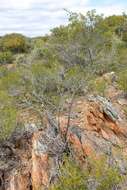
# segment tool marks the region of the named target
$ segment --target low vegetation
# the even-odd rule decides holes
[[[52,190],[88,190],[92,188],[93,186],[96,187],[96,190],[111,190],[118,187],[116,186],[118,185],[124,181],[118,170],[117,166],[109,166],[107,162],[105,157],[101,157],[97,160],[93,159],[95,160],[89,158],[87,161],[87,166],[85,166],[81,168],[79,164],[76,163],[76,162],[69,158],[67,158],[64,160],[64,164],[62,166],[60,170],[59,182],[52,186],[51,189]]]
[[[126,73],[127,69],[127,62],[126,64],[127,56],[126,52],[127,50],[127,18],[126,14],[115,16],[104,17],[103,15],[98,15],[95,10],[87,11],[86,15],[79,14],[67,11],[68,17],[68,25],[57,27],[51,30],[51,34],[43,37],[32,38],[28,38],[20,34],[9,34],[0,38],[0,92],[3,97],[2,102],[6,101],[6,107],[1,104],[0,111],[3,114],[0,120],[2,130],[2,138],[8,138],[13,130],[10,130],[11,124],[16,123],[16,113],[20,106],[20,110],[27,107],[33,108],[41,115],[43,115],[43,111],[47,110],[54,114],[63,110],[63,106],[66,99],[73,99],[78,96],[81,96],[89,92],[95,93],[105,96],[104,91],[107,84],[104,80],[100,81],[97,78],[108,72],[114,71],[118,77],[118,87],[126,92],[127,88],[127,77]],[[7,96],[9,101],[5,100]],[[9,123],[8,119],[13,121]],[[2,95],[6,93],[6,97]]]

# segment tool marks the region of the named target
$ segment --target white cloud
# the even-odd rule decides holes
[[[98,13],[104,13],[105,15],[118,14],[126,10],[127,6],[127,2],[126,4],[118,4],[118,2],[115,3],[115,0],[110,0],[110,4],[105,0],[102,1],[102,3],[98,3],[94,3],[94,6],[92,6],[92,2],[96,0],[62,0],[64,1],[58,0],[0,0],[0,35],[4,35],[5,33],[16,32],[20,32],[26,35],[34,36],[39,35],[45,34],[45,33],[49,32],[50,29],[61,24],[66,24],[67,22],[67,17],[65,11],[63,11],[63,7],[69,10],[74,11],[85,13],[87,11],[92,9],[96,9]],[[106,2],[104,6],[103,2]],[[114,4],[111,2],[114,1]]]
[[[22,9],[27,9],[33,6],[34,4],[34,6],[39,5],[49,5],[47,6],[55,8],[59,6],[60,8],[64,8],[65,7],[70,8],[76,5],[77,6],[85,5],[88,1],[89,0],[63,0],[63,2],[62,2],[59,0],[0,0],[0,8],[7,8]]]
[[[33,1],[34,0],[0,0],[0,8],[11,8],[9,9],[13,8],[16,9],[14,8],[20,9],[24,9],[22,8],[26,9],[24,8],[29,8],[31,4]]]
[[[32,0],[10,0],[10,6],[11,4],[12,8],[23,9],[29,8],[32,2]]]

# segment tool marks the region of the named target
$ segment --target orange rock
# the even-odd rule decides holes
[[[93,151],[92,147],[88,144],[87,145],[83,145],[83,150],[85,155],[88,156],[92,155],[94,151]]]
[[[101,130],[102,137],[108,140],[110,139],[108,134],[102,129]]]
[[[127,132],[126,121],[122,121],[118,119],[114,121],[109,117],[105,114],[103,109],[102,104],[97,101],[90,101],[82,99],[74,103],[73,109],[71,114],[70,127],[68,131],[67,141],[71,148],[76,159],[83,161],[87,156],[91,156],[95,154],[97,156],[103,154],[110,155],[110,152],[114,145],[117,147],[124,147],[123,151],[121,156],[127,154],[127,141],[126,143]],[[55,168],[54,159],[56,153],[59,149],[59,144],[62,148],[63,143],[58,144],[56,140],[58,140],[54,133],[50,139],[50,134],[53,130],[48,121],[45,117],[44,123],[47,127],[45,127],[40,130],[33,132],[33,136],[27,139],[23,145],[24,146],[17,146],[16,151],[21,163],[21,169],[23,164],[25,164],[25,173],[22,172],[15,168],[16,172],[12,174],[10,171],[9,177],[6,178],[8,185],[5,189],[10,190],[25,190],[30,189],[30,184],[33,190],[39,189],[41,186],[43,190],[49,185],[50,179],[50,174],[51,170]],[[57,122],[59,118],[60,124],[60,134],[64,135],[66,131],[68,118],[67,117],[67,113],[63,113],[57,120]],[[31,139],[30,149],[31,157],[29,158],[26,145]],[[24,139],[20,139],[20,143],[25,140],[25,136]],[[56,152],[51,152],[55,150],[56,147]],[[46,131],[48,127],[50,130]],[[47,147],[51,145],[50,149]],[[72,114],[76,114],[76,116]],[[61,156],[63,152],[61,152]]]

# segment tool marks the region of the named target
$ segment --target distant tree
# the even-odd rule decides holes
[[[28,50],[28,45],[26,37],[22,36],[24,35],[14,33],[12,34],[5,35],[4,38],[3,36],[0,42],[1,49],[5,51],[6,50],[12,51],[12,52],[16,53],[27,52]]]
[[[59,27],[52,30],[51,39],[50,37],[49,44],[50,44],[49,49],[51,48],[60,62],[64,64],[66,68],[69,68],[75,65],[79,65],[84,69],[88,69],[97,73],[100,73],[99,69],[104,70],[101,68],[106,66],[104,65],[108,65],[111,63],[107,57],[111,57],[112,50],[112,33],[109,35],[108,33],[104,33],[104,25],[102,28],[102,24],[104,20],[103,15],[97,15],[95,10],[91,10],[93,11],[88,11],[86,15],[79,14],[71,12],[68,12],[69,16],[69,22],[68,26],[64,27],[64,26]]]

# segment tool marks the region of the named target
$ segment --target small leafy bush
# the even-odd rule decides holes
[[[11,95],[13,95],[14,92],[14,95],[16,91],[19,91],[24,88],[23,84],[22,83],[21,73],[18,71],[13,70],[15,71],[10,71],[6,72],[6,73],[0,80],[0,90],[6,91]]]
[[[127,92],[127,70],[125,70],[119,73],[118,82],[119,88],[125,92]]]
[[[119,171],[117,167],[118,166],[112,166],[107,163],[107,158],[105,156],[101,156],[100,158],[96,160],[90,159],[89,164],[90,162],[91,168],[91,172],[90,170],[89,176],[93,178],[97,183],[96,190],[111,190],[123,181],[122,176],[121,176]]]
[[[14,130],[16,126],[16,109],[13,103],[13,101],[11,97],[9,97],[7,93],[3,91],[1,91],[0,94],[0,140],[4,140],[8,138],[9,136],[10,138],[10,136]]]
[[[13,56],[11,52],[10,51],[6,51],[4,52],[0,52],[0,64],[3,64],[12,63],[13,59]]]
[[[61,168],[60,173],[61,173],[59,181],[57,184],[51,187],[51,190],[87,190],[87,182],[86,184],[87,176],[88,175],[87,172],[86,172],[82,170],[81,169],[78,164],[71,160],[66,158],[64,161],[65,162],[63,166]]]
[[[83,168],[84,167],[81,168],[76,162],[69,159],[65,159],[64,165],[61,167],[60,174],[61,174],[59,179],[58,183],[57,183],[51,187],[51,190],[89,190],[89,182],[91,179],[94,183],[96,190],[111,190],[118,185],[121,181],[122,183],[122,178],[117,168],[113,168],[113,167],[108,165],[106,161],[106,157],[102,157],[98,160],[88,159],[88,162],[89,164]]]
[[[93,91],[98,94],[104,96],[105,90],[107,86],[107,84],[105,80],[103,79],[96,79],[94,82],[93,80],[89,82],[89,87],[91,91]]]

